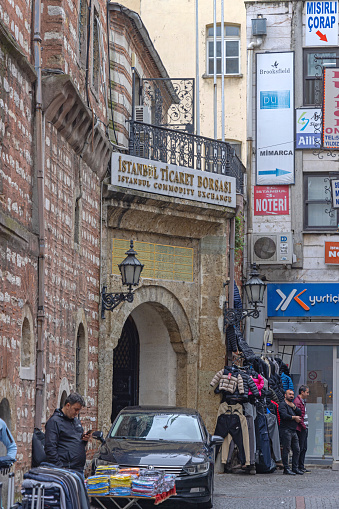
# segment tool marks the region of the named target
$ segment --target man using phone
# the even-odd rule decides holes
[[[85,434],[78,416],[81,408],[85,407],[85,402],[82,396],[77,393],[71,393],[66,399],[63,407],[55,410],[54,413],[46,423],[45,444],[45,450],[48,462],[60,467],[74,470],[83,474],[86,458],[86,445],[91,436],[91,430]]]
[[[284,468],[284,474],[291,475],[295,475],[297,474],[302,475],[304,472],[298,469],[300,450],[298,437],[296,431],[297,426],[301,420],[301,410],[293,403],[294,397],[294,390],[286,390],[284,400],[279,406],[280,422],[280,427],[279,431],[280,435],[280,440],[282,447],[282,460]],[[292,471],[289,467],[288,456],[291,448],[293,453],[292,460]]]

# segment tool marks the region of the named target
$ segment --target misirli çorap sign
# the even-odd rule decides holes
[[[324,68],[324,89],[323,112],[323,128],[322,139],[324,148],[334,149],[339,150],[339,68]]]
[[[236,179],[233,177],[202,171],[151,160],[140,158],[119,153],[112,153],[112,159],[111,184],[118,187],[122,187],[139,191],[158,194],[188,200],[194,200],[203,203],[207,203],[235,208],[236,206]]]

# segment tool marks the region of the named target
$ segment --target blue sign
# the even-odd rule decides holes
[[[296,109],[296,149],[306,149],[321,148],[322,117],[322,113],[320,109]]]
[[[290,108],[290,90],[282,90],[278,91],[260,91],[260,109],[273,109]]]
[[[339,283],[283,283],[275,284],[272,283],[267,285],[267,317],[339,317]]]

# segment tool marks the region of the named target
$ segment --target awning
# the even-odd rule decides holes
[[[282,340],[291,343],[289,344],[297,343],[300,341],[310,341],[314,342],[319,341],[335,344],[339,342],[339,322],[286,322],[280,321],[282,322],[273,322],[273,331],[274,339]]]

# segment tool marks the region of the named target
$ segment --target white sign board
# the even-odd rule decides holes
[[[338,4],[337,0],[330,1],[307,1],[305,4],[305,46],[334,46],[338,45]]]
[[[339,180],[335,179],[331,179],[331,186],[332,204],[332,208],[339,208]]]
[[[294,52],[283,52],[281,53],[257,53],[257,81],[256,124],[257,128],[256,161],[256,185],[285,185],[294,183]]]
[[[321,147],[322,121],[322,113],[321,109],[309,108],[311,109],[306,108],[302,109],[296,109],[296,149],[312,149]]]
[[[322,134],[323,147],[326,148],[338,150],[339,148],[339,68],[324,68],[324,89],[323,112],[323,136]]]
[[[127,155],[116,152],[112,154],[111,165],[111,184],[118,187],[123,187],[128,189],[174,197],[186,200],[192,200],[203,203],[207,203],[235,208],[236,206],[236,178],[204,171],[195,170],[184,167]]]

